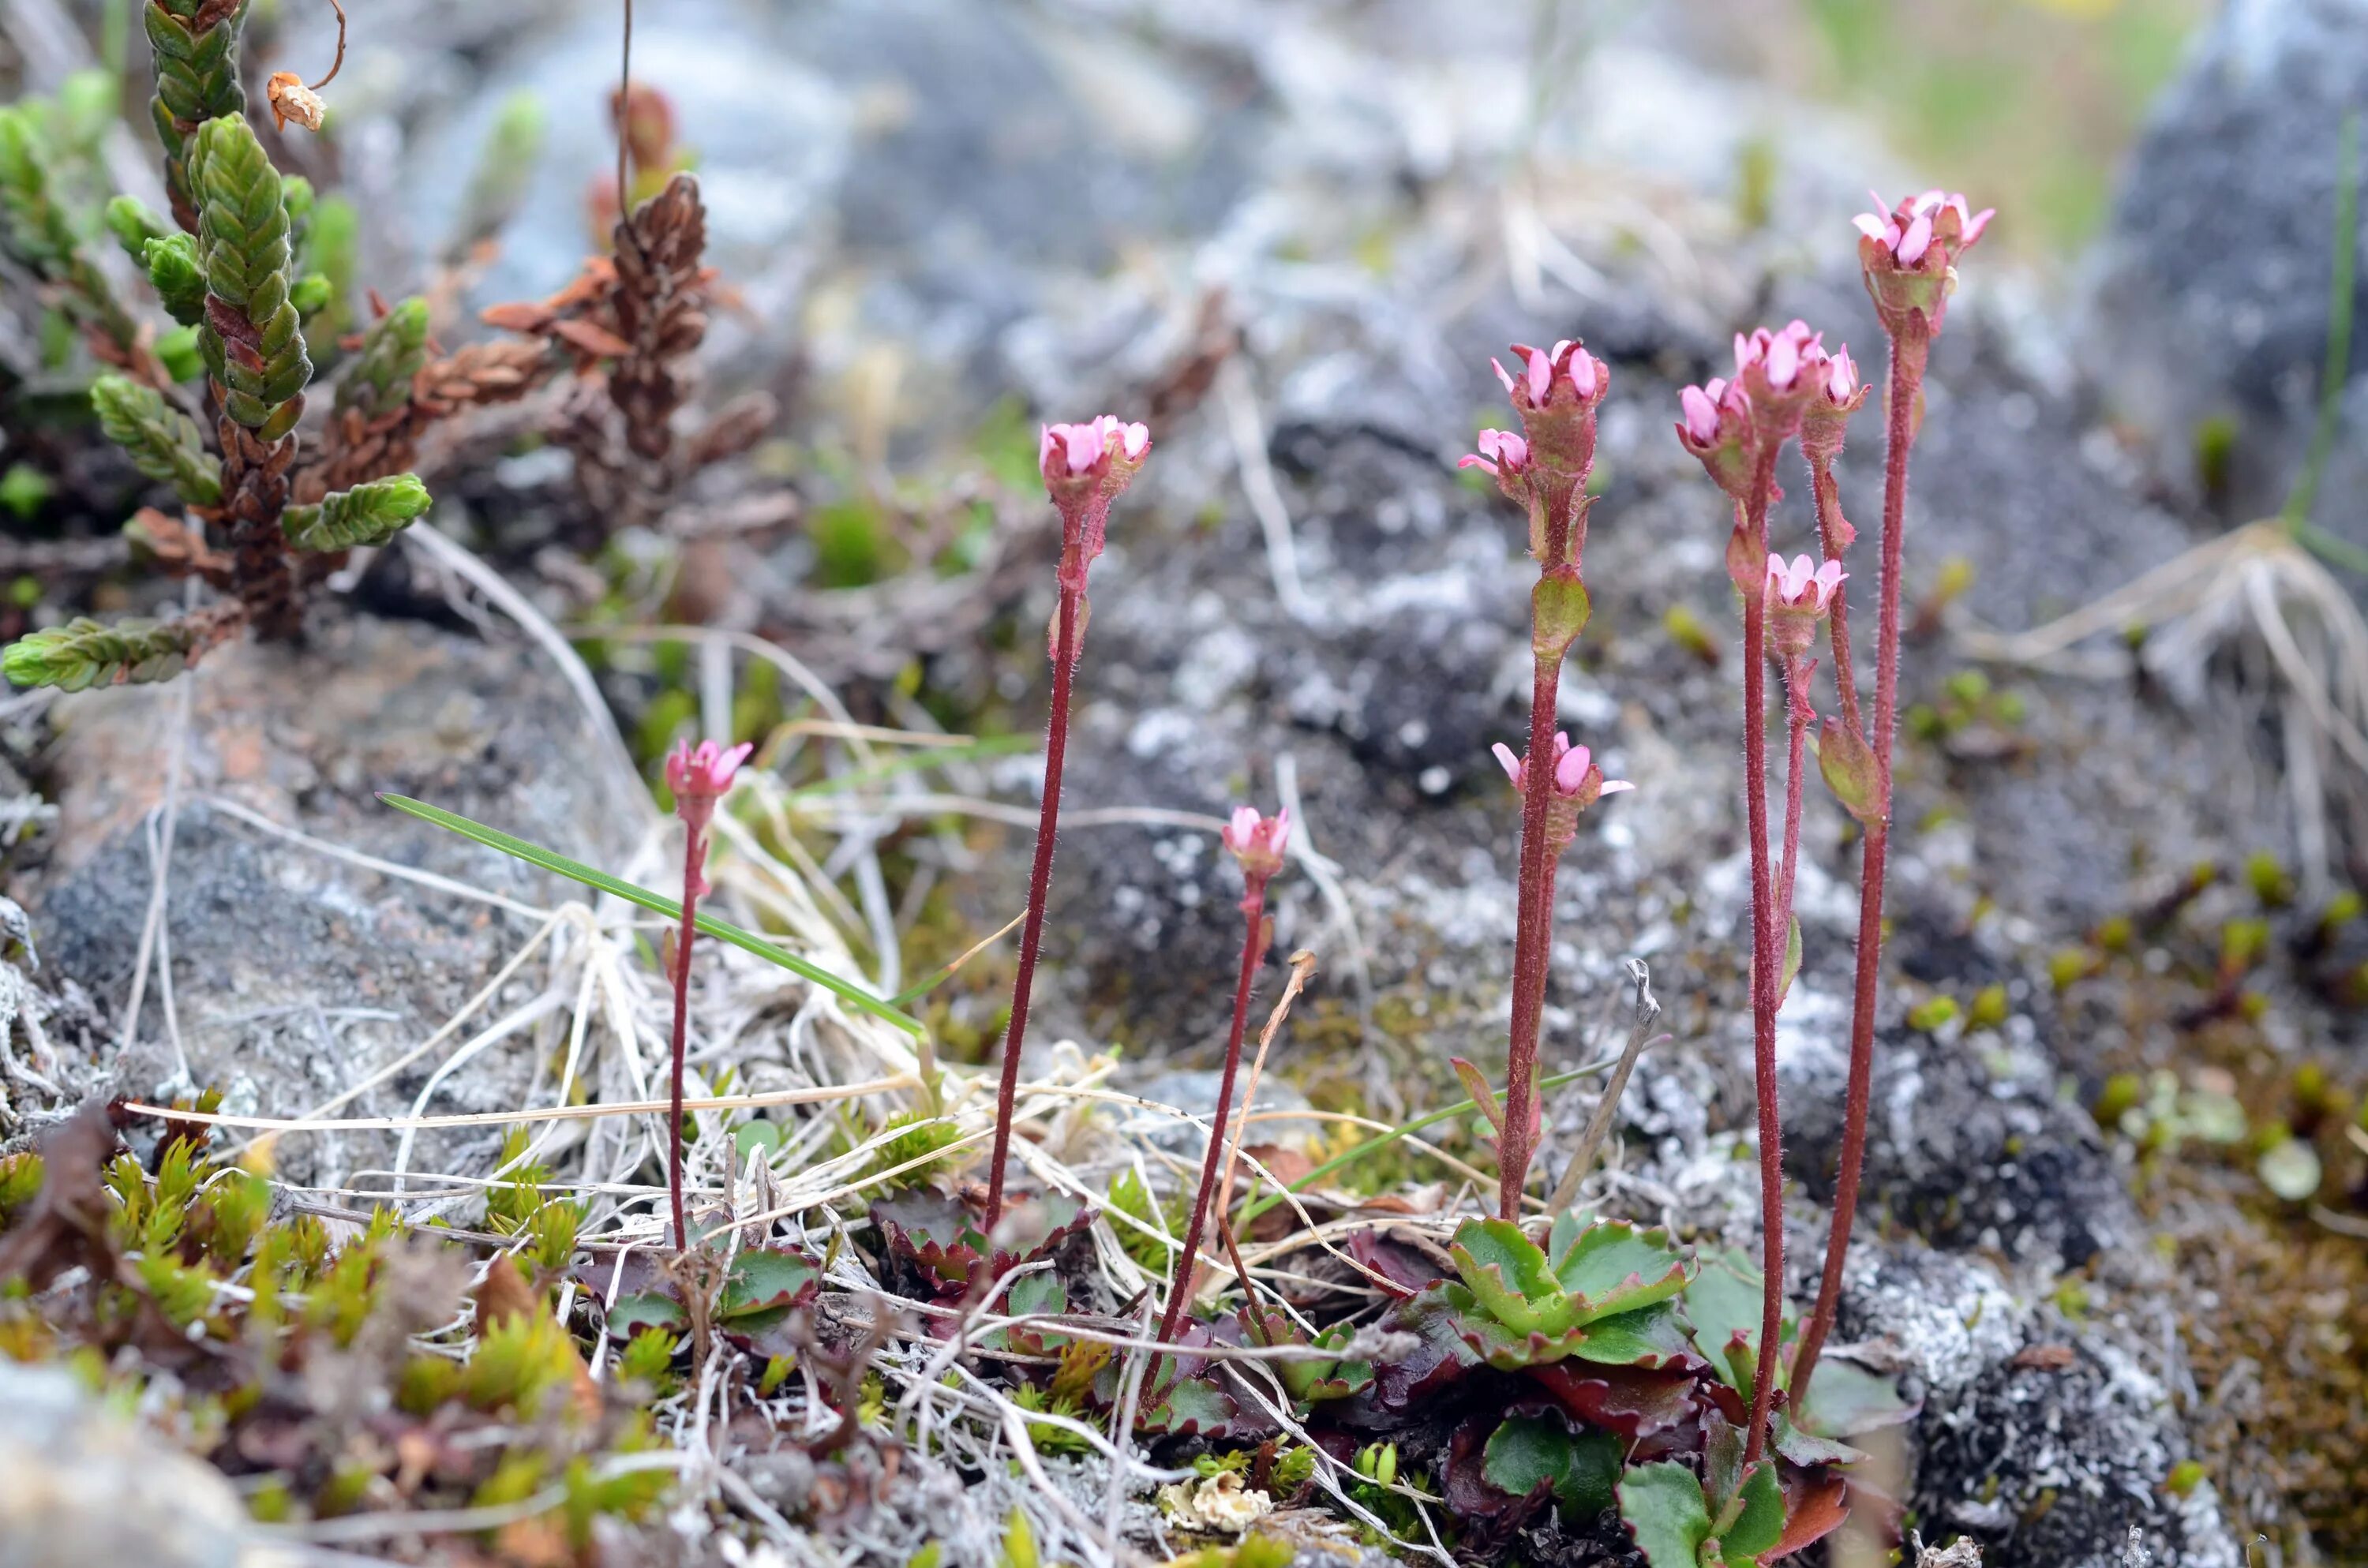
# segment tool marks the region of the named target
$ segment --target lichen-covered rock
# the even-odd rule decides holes
[[[98,691],[64,705],[46,783],[61,812],[47,863],[22,889],[45,966],[88,987],[114,1017],[126,1007],[156,879],[150,824],[162,823],[173,745],[188,705],[159,952],[170,954],[170,993],[151,974],[129,1055],[69,1064],[77,1087],[138,1096],[218,1085],[233,1113],[300,1116],[429,1038],[537,927],[530,916],[381,872],[370,858],[442,875],[529,906],[556,906],[574,887],[381,805],[375,790],[417,795],[588,860],[616,859],[651,808],[593,743],[583,709],[549,668],[516,646],[498,648],[416,623],[326,617],[304,648],[244,643],[222,651],[179,685]],[[535,1069],[531,1036],[481,1052],[443,1085],[431,1110],[515,1108]],[[466,1028],[342,1114],[404,1113],[445,1054],[488,1024],[534,999],[544,982],[531,965]],[[282,1141],[282,1169],[302,1181],[381,1163],[392,1143],[383,1134],[325,1134]]]

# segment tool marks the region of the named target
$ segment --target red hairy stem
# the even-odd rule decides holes
[[[1877,819],[1867,826],[1863,842],[1853,1013],[1842,1140],[1833,1213],[1818,1296],[1795,1355],[1792,1393],[1796,1403],[1804,1402],[1812,1375],[1837,1314],[1842,1273],[1859,1196],[1869,1109],[1875,1011],[1879,986],[1899,651],[1904,522],[1909,453],[1918,428],[1917,412],[1930,335],[1917,325],[1892,341],[1887,395],[1885,490],[1883,517],[1876,683],[1872,745],[1880,790]]]
[[[1814,716],[1808,691],[1813,664],[1805,658],[1789,659],[1786,678],[1789,736],[1784,827],[1775,926],[1780,959],[1789,950],[1804,801],[1804,770],[1806,731]],[[1782,971],[1780,967],[1780,1002],[1782,998]]]
[[[1770,864],[1767,798],[1766,605],[1764,592],[1743,593],[1747,826],[1750,852],[1755,1096],[1757,1101],[1763,1218],[1763,1305],[1760,1345],[1747,1435],[1746,1464],[1760,1459],[1772,1399],[1775,1350],[1779,1341],[1783,1279],[1781,1134],[1775,1059],[1775,1030],[1782,937],[1775,935],[1774,881]],[[1746,518],[1749,560],[1765,559],[1765,528],[1776,451],[1772,442],[1757,461]]]
[[[1861,733],[1860,703],[1847,624],[1846,581],[1834,588],[1828,613],[1830,640],[1835,665],[1835,678],[1842,722],[1850,732]],[[1829,461],[1811,461],[1813,492],[1824,560],[1840,560],[1843,553],[1842,540],[1848,525],[1841,512],[1838,483]]]
[[[1064,570],[1061,587],[1053,662],[1053,678],[1047,733],[1045,779],[1009,1020],[1005,1040],[984,1228],[990,1234],[1001,1217],[1007,1162],[1033,977],[1041,945],[1045,904],[1055,846],[1080,608],[1084,599],[1081,567],[1074,586]]]
[[[693,828],[687,836],[681,916],[672,978],[674,1008],[671,1039],[671,1074],[669,1129],[669,1189],[676,1251],[686,1249],[688,1242],[684,1189],[684,1145],[682,1131],[689,977],[697,900],[703,884],[703,866],[706,847],[703,833]]]
[[[1537,660],[1533,679],[1532,711],[1525,772],[1517,903],[1517,937],[1504,1121],[1499,1136],[1500,1217],[1516,1224],[1533,1149],[1535,1066],[1550,952],[1555,857],[1547,843],[1547,814],[1554,780],[1553,762],[1560,661]]]
[[[1191,1296],[1191,1281],[1224,1150],[1252,991],[1266,944],[1264,912],[1265,880],[1253,876],[1242,903],[1246,924],[1242,957],[1216,1108],[1193,1208],[1178,1256],[1159,1336],[1160,1343],[1172,1343]],[[1242,1282],[1246,1292],[1250,1289],[1246,1274]]]
[[[1547,822],[1554,783],[1559,677],[1566,646],[1549,656],[1534,648],[1532,706],[1523,778],[1522,818],[1517,885],[1517,929],[1504,1117],[1498,1138],[1499,1218],[1517,1224],[1537,1134],[1538,1114],[1534,1088],[1541,1022],[1550,961],[1556,852],[1548,842]],[[1541,575],[1572,561],[1573,514],[1579,505],[1575,486],[1570,493],[1547,499]]]

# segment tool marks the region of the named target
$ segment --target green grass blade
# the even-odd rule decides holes
[[[1476,1099],[1468,1098],[1413,1119],[1369,1142],[1362,1142],[1320,1165],[1287,1186],[1290,1192],[1303,1191],[1325,1176],[1421,1129],[1473,1112],[1478,1108]],[[1539,1080],[1540,1094],[1614,1066],[1618,1059],[1614,1056]],[[1254,1218],[1284,1200],[1282,1193],[1270,1193],[1245,1206],[1235,1224],[1246,1228]],[[1493,1097],[1501,1102],[1501,1094]]]
[[[586,865],[458,814],[408,797],[382,792],[377,798],[391,807],[519,859],[677,921],[682,913],[679,902],[617,879]],[[695,929],[780,966],[832,992],[857,1007],[917,1037],[927,1032],[922,1023],[857,985],[789,952],[763,937],[703,913],[695,917]]]

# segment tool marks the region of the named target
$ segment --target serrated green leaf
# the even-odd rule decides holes
[[[1579,1358],[1601,1364],[1658,1368],[1694,1361],[1694,1352],[1674,1303],[1665,1301],[1634,1311],[1596,1320],[1577,1331],[1582,1335],[1574,1352]]]
[[[1671,1460],[1629,1468],[1616,1488],[1622,1517],[1652,1568],[1698,1568],[1702,1548],[1710,1538],[1710,1517],[1700,1483],[1690,1470]]]
[[[576,861],[455,813],[404,796],[381,792],[377,797],[385,804],[504,853],[678,922],[681,913],[679,902],[617,879]],[[695,929],[775,963],[831,992],[862,1010],[918,1038],[926,1032],[925,1026],[853,983],[736,926],[703,913],[694,917]]]
[[[1624,1221],[1604,1221],[1587,1228],[1554,1263],[1554,1275],[1564,1291],[1577,1299],[1577,1321],[1582,1322],[1634,1310],[1673,1297],[1685,1289],[1691,1273],[1689,1260],[1670,1244],[1666,1231],[1643,1232]]]
[[[1562,1335],[1574,1325],[1573,1306],[1548,1266],[1546,1256],[1513,1222],[1496,1219],[1466,1221],[1457,1230],[1450,1250],[1464,1285],[1498,1324],[1519,1335]]]
[[[1237,1414],[1234,1399],[1204,1380],[1187,1377],[1175,1381],[1156,1406],[1143,1417],[1141,1425],[1145,1431],[1172,1436],[1224,1436]]]

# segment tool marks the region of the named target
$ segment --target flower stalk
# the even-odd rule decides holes
[[[1063,548],[1057,573],[1059,601],[1047,640],[1053,680],[1047,727],[1045,782],[1000,1077],[984,1229],[991,1233],[1001,1217],[1019,1074],[1055,846],[1074,676],[1088,614],[1087,578],[1091,562],[1103,551],[1109,506],[1132,481],[1149,453],[1148,427],[1105,415],[1085,424],[1044,426],[1040,438],[1040,465],[1049,496],[1062,517]]]
[[[1530,517],[1531,551],[1541,570],[1532,596],[1532,700],[1527,757],[1553,758],[1562,663],[1589,619],[1590,604],[1580,568],[1590,500],[1585,492],[1595,451],[1598,409],[1608,390],[1609,369],[1575,341],[1565,340],[1550,352],[1521,345],[1511,346],[1523,367],[1519,378],[1491,361],[1523,425],[1521,435],[1486,429],[1458,466],[1480,468],[1494,476],[1505,495],[1523,505]],[[1517,885],[1517,918],[1505,1111],[1497,1134],[1500,1218],[1516,1221],[1541,1127],[1535,1084],[1540,1027],[1548,974],[1557,846],[1552,842],[1558,767],[1541,767],[1520,773],[1522,821]]]
[[[1840,577],[1839,563],[1815,568],[1803,557],[1791,569],[1767,551],[1767,517],[1779,493],[1773,471],[1784,443],[1802,434],[1811,404],[1829,383],[1831,361],[1805,323],[1794,321],[1777,333],[1762,329],[1735,340],[1736,376],[1682,391],[1679,440],[1731,497],[1736,518],[1726,551],[1729,573],[1743,603],[1746,821],[1750,867],[1751,985],[1755,1094],[1759,1141],[1763,1237],[1761,1334],[1746,1439],[1746,1463],[1757,1462],[1763,1450],[1773,1395],[1782,1301],[1783,1261],[1781,1117],[1774,1037],[1792,945],[1789,903],[1801,806],[1799,763],[1805,739],[1807,658],[1818,619]],[[1767,665],[1771,651],[1784,659],[1793,692],[1789,727],[1794,775],[1788,784],[1783,874],[1781,882],[1770,858]]]
[[[1972,212],[1964,196],[1931,190],[1857,220],[1863,278],[1890,342],[1874,699],[1871,733],[1858,729],[1841,605],[1832,608],[1838,684],[1844,696],[1844,730],[1828,729],[1820,762],[1844,803],[1863,824],[1860,914],[1843,1131],[1833,1210],[1819,1290],[1793,1361],[1792,1395],[1796,1403],[1805,1401],[1816,1367],[1838,1313],[1842,1275],[1860,1190],[1869,1108],[1875,1011],[1878,1000],[1896,710],[1905,513],[1909,456],[1921,416],[1923,382],[1931,340],[1941,331],[1956,280],[1955,259],[1979,239],[1993,211]],[[1819,459],[1812,452],[1813,478],[1819,479],[1819,520],[1831,555],[1836,530],[1848,539],[1828,474],[1816,474]]]
[[[1290,826],[1287,808],[1266,819],[1249,806],[1238,807],[1220,836],[1242,868],[1246,887],[1240,904],[1246,922],[1240,965],[1217,1101],[1193,1207],[1178,1255],[1159,1336],[1161,1343],[1172,1343],[1191,1300],[1193,1278],[1224,1151],[1254,983],[1270,938],[1270,924],[1264,914],[1267,884],[1281,869]],[[1245,1291],[1249,1289],[1247,1275],[1242,1275]]]
[[[717,802],[729,791],[735,771],[753,748],[746,744],[725,749],[709,739],[694,749],[684,741],[666,761],[666,778],[675,799],[675,810],[686,827],[683,892],[671,974],[673,993],[669,1115],[669,1191],[675,1248],[681,1253],[689,1244],[684,1192],[684,1149],[683,1130],[689,977],[698,900],[711,890],[704,878],[709,830]]]

